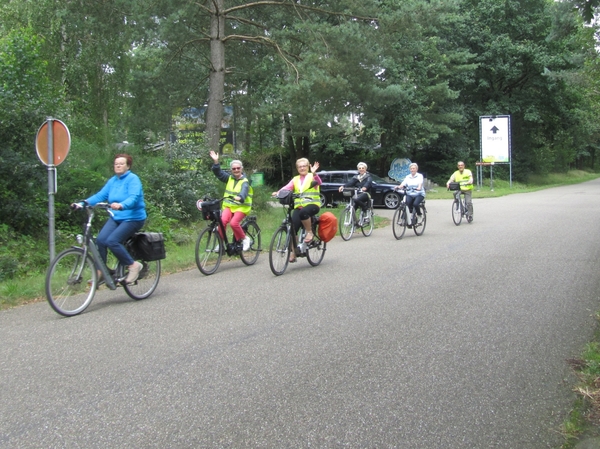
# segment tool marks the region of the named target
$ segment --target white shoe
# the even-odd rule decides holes
[[[243,240],[242,242],[243,246],[243,251],[247,251],[249,250],[252,243],[252,240],[249,238],[251,237],[246,236]]]
[[[219,252],[220,248],[220,245],[218,244],[214,247],[213,252]]]
[[[128,284],[135,282],[138,278],[141,270],[144,266],[142,264],[136,261],[135,261],[132,268],[130,268],[127,276],[125,282]]]

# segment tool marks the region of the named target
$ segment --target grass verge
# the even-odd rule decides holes
[[[577,398],[567,418],[564,422],[561,430],[565,438],[563,449],[572,449],[582,437],[600,437],[600,327],[595,332],[593,340],[586,345],[580,357],[569,359],[568,363],[577,377],[578,381],[574,388]],[[596,321],[600,321],[600,312],[596,312]]]

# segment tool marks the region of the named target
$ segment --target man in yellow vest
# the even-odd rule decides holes
[[[243,166],[240,160],[233,160],[230,164],[231,174],[221,169],[219,162],[219,156],[215,151],[210,151],[210,155],[214,163],[212,167],[212,171],[218,179],[226,184],[222,206],[222,213],[221,217],[225,230],[229,222],[236,241],[242,241],[243,251],[247,251],[252,243],[250,238],[246,235],[241,226],[243,218],[251,211],[253,190],[243,172]]]
[[[454,172],[447,182],[447,188],[449,188],[450,182],[458,182],[460,185],[461,193],[464,194],[468,212],[467,222],[471,223],[473,219],[472,190],[473,190],[473,177],[472,173],[469,169],[465,169],[465,164],[462,160],[457,163],[458,170]]]

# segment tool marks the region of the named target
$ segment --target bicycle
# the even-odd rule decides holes
[[[461,224],[463,217],[466,217],[468,223],[471,223],[473,221],[473,217],[469,213],[468,208],[466,204],[466,199],[464,195],[464,192],[460,190],[461,183],[455,182],[451,182],[448,190],[453,191],[454,199],[452,206],[452,218],[456,226],[458,226]],[[463,195],[461,199],[461,194]]]
[[[343,195],[350,198],[349,202],[343,210],[341,211],[339,219],[339,231],[343,240],[348,241],[352,236],[356,228],[360,227],[363,234],[366,238],[372,234],[374,228],[373,211],[373,200],[369,198],[369,206],[365,214],[361,209],[358,220],[356,217],[356,212],[355,201],[357,197],[362,191],[355,187],[343,188]]]
[[[422,214],[420,219],[416,212],[417,207],[413,207],[413,211],[410,218],[412,225],[408,225],[407,217],[409,216],[408,207],[405,200],[407,190],[399,190],[403,197],[394,214],[392,225],[393,233],[396,239],[399,240],[403,237],[408,226],[412,226],[414,233],[418,236],[422,235],[426,226],[426,212],[425,200],[423,200],[419,206]]]
[[[195,246],[195,258],[198,269],[205,275],[211,275],[218,269],[224,255],[233,256],[239,256],[244,264],[248,266],[253,265],[257,260],[261,251],[261,232],[254,215],[248,215],[243,219],[241,226],[245,233],[252,240],[248,250],[244,251],[242,241],[233,239],[230,244],[221,216],[221,204],[223,199],[212,200],[206,199],[198,201],[198,207],[202,212],[205,219],[210,221],[205,229],[200,232]],[[221,230],[223,237],[218,231]]]
[[[45,285],[46,297],[51,307],[58,313],[64,316],[70,317],[81,313],[90,305],[99,286],[105,284],[111,290],[116,290],[120,285],[132,299],[139,300],[149,297],[155,290],[160,280],[161,268],[160,260],[147,261],[140,258],[135,251],[135,240],[138,233],[126,240],[124,245],[133,258],[143,265],[137,280],[132,283],[126,283],[126,266],[118,262],[113,270],[106,266],[100,255],[91,231],[92,225],[96,210],[103,210],[112,215],[109,203],[98,203],[93,206],[84,204],[82,208],[87,214],[87,219],[83,226],[83,234],[77,235],[77,242],[79,246],[73,246],[59,253],[51,263],[46,276]],[[100,278],[97,271],[101,273]]]
[[[294,200],[302,197],[302,195],[294,194],[290,191],[282,190],[278,196],[279,201],[284,207],[284,213],[285,217],[281,225],[274,233],[270,245],[269,260],[271,271],[277,276],[284,274],[289,263],[289,257],[292,250],[292,243],[296,244],[295,240],[296,232],[292,220],[292,213],[294,209]],[[318,216],[313,216],[311,220],[312,224],[312,232],[314,237],[311,242],[303,242],[307,234],[303,226],[299,238],[299,242],[294,249],[296,257],[306,257],[311,266],[318,266],[323,260],[326,249],[326,243],[320,239],[317,232],[318,222]]]

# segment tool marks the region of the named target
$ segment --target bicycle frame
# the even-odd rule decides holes
[[[241,241],[237,241],[233,236],[233,242],[230,243],[227,234],[225,226],[223,223],[221,218],[222,210],[220,209],[215,211],[211,211],[211,220],[207,227],[213,229],[213,232],[219,232],[219,234],[223,236],[222,238],[226,253],[229,256],[240,255],[242,250]],[[243,228],[248,221],[255,221],[255,216],[247,215],[240,224]]]
[[[290,247],[290,243],[293,243],[293,251],[297,257],[306,257],[309,248],[312,243],[303,242],[307,231],[302,226],[300,229],[300,235],[297,237],[298,230],[296,230],[293,223],[292,214],[294,210],[294,203],[291,204],[282,206],[288,210],[285,213],[285,217],[281,224],[287,227],[287,235],[285,244],[287,249]],[[314,215],[311,219],[311,228],[314,228],[315,220]],[[294,200],[301,197],[301,195],[293,194],[293,198]],[[299,245],[298,242],[302,242]]]
[[[468,213],[468,210],[466,204],[466,200],[464,195],[464,191],[458,190],[454,192],[454,197],[457,201],[458,200],[461,211],[461,216],[465,217]]]
[[[88,216],[88,219],[84,229],[84,234],[82,237],[82,247],[74,246],[72,247],[81,249],[83,252],[83,261],[87,257],[88,251],[91,255],[96,269],[100,270],[106,284],[111,290],[117,290],[117,285],[110,271],[102,259],[100,255],[94,239],[92,238],[91,231],[92,222],[95,215],[95,209],[97,208],[106,210],[110,214],[108,203],[99,203],[92,207],[86,207],[86,211]]]

